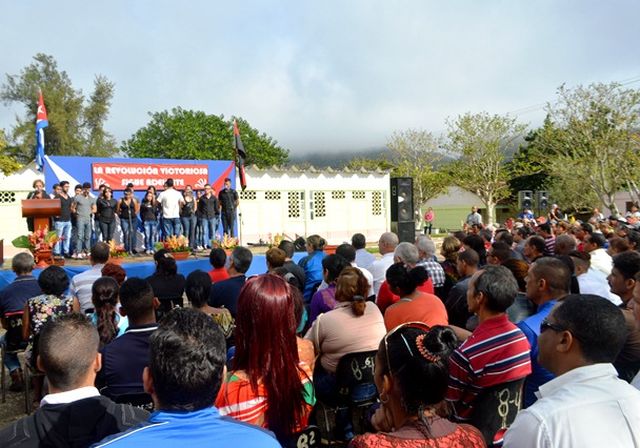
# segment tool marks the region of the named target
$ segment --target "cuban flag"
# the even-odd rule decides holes
[[[44,128],[48,126],[47,112],[44,104],[42,92],[40,90],[39,97],[36,118],[36,148],[35,161],[37,170],[42,172],[44,168],[45,147]]]
[[[246,158],[246,154],[240,135],[238,126],[235,118],[233,123],[234,143],[234,148],[238,157],[237,164],[242,192],[246,189],[246,182],[244,164],[244,159]]]

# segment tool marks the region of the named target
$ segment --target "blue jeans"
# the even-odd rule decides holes
[[[7,353],[5,356],[5,360],[4,364],[9,371],[12,372],[17,369],[21,367],[20,363],[18,359],[18,355],[14,353]],[[4,333],[0,338],[0,346],[6,346],[6,338],[5,340],[6,335]]]
[[[197,219],[195,215],[188,217],[181,217],[181,221],[183,229],[184,236],[188,238],[189,242],[189,247],[195,248],[197,245],[195,236]]]
[[[157,221],[144,221],[144,244],[146,250],[154,250],[154,246],[156,241],[156,237]]]
[[[90,241],[91,243],[91,233],[92,233],[90,220],[82,219],[78,218],[77,223],[77,228],[78,230],[75,251],[77,253],[84,251],[88,253],[91,248]]]
[[[69,255],[70,246],[71,238],[71,232],[72,228],[71,221],[55,221],[54,226],[58,236],[61,240],[56,243],[54,250],[54,255]]]
[[[163,224],[164,236],[165,238],[174,235],[180,235],[181,229],[180,218],[163,218]]]
[[[135,248],[135,240],[136,222],[136,218],[132,218],[130,223],[128,218],[121,218],[120,222],[123,234],[123,238],[124,246],[126,252],[132,253]]]
[[[217,226],[218,226],[218,219],[214,217],[215,218],[200,218],[200,224],[202,227],[202,236],[201,245],[204,247],[211,247],[211,240],[215,238]]]

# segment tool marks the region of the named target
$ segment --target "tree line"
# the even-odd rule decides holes
[[[640,91],[615,83],[597,83],[586,86],[559,87],[554,101],[545,105],[546,118],[540,128],[530,129],[514,117],[484,112],[468,112],[446,120],[442,136],[420,128],[395,131],[386,141],[387,153],[378,159],[355,157],[346,165],[353,169],[361,168],[390,170],[394,176],[408,176],[414,179],[414,204],[421,205],[446,191],[449,186],[456,185],[477,195],[487,211],[489,222],[494,222],[496,205],[507,202],[513,204],[519,190],[549,190],[552,201],[561,204],[565,210],[576,211],[595,206],[604,206],[618,214],[613,196],[620,191],[627,191],[632,201],[640,203]],[[116,87],[104,76],[96,74],[92,92],[87,96],[80,90],[74,88],[67,73],[60,69],[52,56],[38,53],[31,64],[15,75],[8,74],[0,90],[0,98],[5,104],[22,103],[26,111],[9,131],[0,130],[0,171],[9,172],[32,160],[35,143],[34,127],[38,92],[42,88],[49,116],[49,126],[45,130],[48,155],[109,156],[119,154],[134,157],[197,159],[229,159],[233,158],[232,121],[237,120],[248,155],[246,163],[260,166],[287,165],[289,152],[274,139],[254,128],[241,117],[228,117],[179,108],[149,113],[149,122],[119,145],[104,127]],[[421,207],[416,207],[419,221]]]

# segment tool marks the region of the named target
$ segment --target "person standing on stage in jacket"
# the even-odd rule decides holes
[[[223,227],[223,233],[232,237],[235,236],[235,227],[236,211],[239,204],[239,197],[237,191],[231,188],[231,180],[227,177],[224,181],[224,188],[220,191],[218,195]]]
[[[126,252],[132,255],[135,251],[136,235],[137,213],[139,212],[139,203],[133,199],[133,191],[128,187],[124,192],[124,196],[119,200],[117,209],[123,234],[124,246]]]
[[[220,214],[220,205],[218,199],[215,195],[210,184],[206,184],[204,194],[199,199],[197,208],[200,214],[199,221],[202,228],[202,238],[199,242],[198,249],[211,248],[211,240],[215,238]]]
[[[98,225],[104,242],[108,242],[114,239],[113,238],[116,224],[115,214],[116,215],[117,202],[113,197],[113,190],[109,187],[105,187],[102,192],[101,196],[97,199],[96,204],[97,211],[96,216],[96,224]]]

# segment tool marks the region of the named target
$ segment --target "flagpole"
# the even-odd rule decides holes
[[[239,177],[238,168],[238,150],[236,142],[235,130],[237,126],[237,122],[234,117],[233,123],[234,137],[233,135],[234,157],[234,163],[235,171],[234,180],[237,187],[237,182]],[[242,213],[238,210],[238,243],[241,247],[242,243]]]

